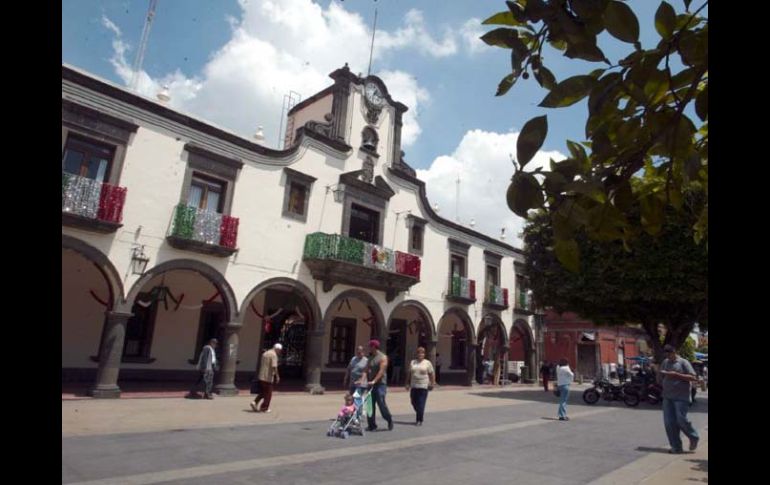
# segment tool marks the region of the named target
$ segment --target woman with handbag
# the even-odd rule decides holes
[[[559,398],[558,419],[562,421],[568,421],[569,419],[566,412],[566,405],[569,394],[569,388],[574,378],[574,374],[569,367],[567,359],[563,358],[558,362],[557,373],[557,387],[556,394]]]
[[[405,388],[410,391],[410,395],[411,403],[416,413],[416,420],[415,425],[420,426],[423,424],[424,412],[429,391],[435,386],[435,375],[433,366],[431,362],[425,358],[426,351],[424,347],[418,347],[416,351],[417,359],[411,360],[409,376]]]

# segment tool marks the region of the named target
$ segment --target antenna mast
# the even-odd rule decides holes
[[[377,7],[375,7],[375,13],[373,27],[372,39],[371,43],[370,54],[369,64],[367,72],[367,78],[371,73],[371,69],[373,53],[374,42],[376,29],[377,13]]]
[[[136,91],[138,84],[140,71],[142,67],[144,57],[147,46],[151,25],[154,18],[157,4],[157,0],[150,0],[147,14],[140,42],[135,60],[133,66],[133,73],[130,88],[131,90]]]

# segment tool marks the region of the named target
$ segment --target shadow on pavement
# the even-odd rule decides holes
[[[639,451],[647,453],[654,453],[669,454],[669,448],[663,447],[645,447],[641,446],[636,448],[636,451]]]
[[[695,464],[696,465],[692,467],[692,470],[708,473],[708,460],[706,459],[689,459],[685,461],[687,461]]]

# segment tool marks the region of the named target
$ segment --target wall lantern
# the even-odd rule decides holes
[[[326,192],[333,192],[335,202],[341,202],[344,200],[345,188],[345,184],[337,184],[335,185],[326,186]]]
[[[138,275],[143,275],[146,269],[147,265],[149,261],[149,257],[144,254],[144,245],[138,246],[132,248],[132,270],[133,274]]]

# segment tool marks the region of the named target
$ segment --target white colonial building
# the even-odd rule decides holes
[[[62,380],[92,382],[92,396],[119,397],[119,382],[135,380],[193,381],[194,363],[205,339],[219,337],[222,366],[216,385],[221,395],[233,394],[254,376],[261,352],[277,341],[283,342],[282,375],[316,393],[326,386],[340,387],[343,371],[356,347],[377,336],[391,359],[389,381],[402,382],[406,364],[419,344],[427,347],[431,360],[441,353],[441,382],[471,384],[483,357],[506,360],[511,345],[521,345],[527,367],[535,367],[530,307],[518,270],[524,260],[519,249],[437,216],[429,206],[424,185],[404,161],[400,141],[404,105],[392,99],[380,78],[355,76],[346,66],[332,73],[333,85],[293,107],[288,117],[285,150],[273,150],[69,66],[62,67]]]

